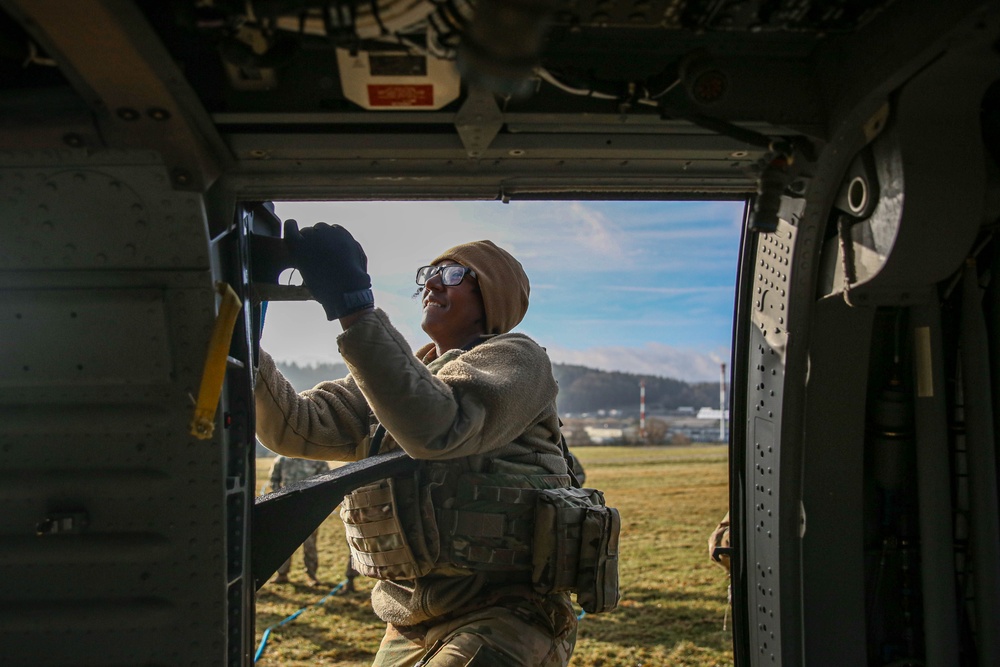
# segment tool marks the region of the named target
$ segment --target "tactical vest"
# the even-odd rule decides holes
[[[496,583],[531,583],[538,593],[574,591],[581,606],[588,612],[612,610],[618,601],[617,557],[620,522],[617,510],[605,506],[602,492],[570,487],[570,476],[550,473],[538,467],[493,460],[490,472],[471,471],[466,460],[450,462],[420,462],[412,474],[384,479],[357,489],[345,497],[339,513],[345,525],[354,567],[364,575],[385,580],[411,580],[428,575],[449,576],[482,573]]]
[[[344,498],[340,510],[352,556],[353,567],[363,575],[384,580],[413,580],[427,575],[454,576],[481,573],[496,583],[530,583],[538,593],[576,592],[578,603],[589,613],[612,610],[619,600],[618,577],[618,540],[621,521],[617,510],[605,506],[603,494],[598,490],[573,488],[570,474],[554,474],[538,466],[475,456],[444,462],[419,461],[413,473],[384,479],[357,489]],[[426,366],[433,374],[465,350],[450,350]],[[373,433],[369,455],[379,451],[383,434]]]

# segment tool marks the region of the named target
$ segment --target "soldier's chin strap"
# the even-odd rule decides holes
[[[387,433],[386,428],[380,423],[379,423],[372,437],[368,452],[366,457],[372,457],[379,453],[383,441]]]
[[[286,486],[277,491],[256,498],[252,513],[251,534],[251,567],[255,588],[259,590],[304,541],[334,510],[351,490],[376,480],[401,474],[413,469],[417,463],[401,449],[387,453],[370,457]]]

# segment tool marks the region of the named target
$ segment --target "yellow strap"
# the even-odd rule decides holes
[[[191,427],[191,434],[200,439],[210,439],[213,435],[215,424],[215,416],[220,398],[226,371],[228,354],[233,331],[237,317],[242,307],[242,302],[228,283],[218,282],[216,288],[222,300],[209,344]]]

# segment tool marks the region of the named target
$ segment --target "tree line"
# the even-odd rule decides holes
[[[553,364],[553,374],[559,386],[557,405],[560,413],[579,413],[613,409],[638,413],[641,380],[645,382],[647,413],[683,407],[719,407],[719,385],[711,382],[692,383],[658,376],[605,371],[577,365]],[[310,365],[278,362],[277,367],[297,391],[308,389],[324,381],[345,377],[349,371],[343,363]]]

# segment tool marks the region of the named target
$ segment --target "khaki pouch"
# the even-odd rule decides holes
[[[427,525],[428,521],[433,522],[433,514],[421,511],[423,503],[418,502],[416,479],[409,477],[383,479],[355,490],[346,496],[341,505],[340,516],[343,521],[354,568],[365,576],[388,580],[411,580],[425,575],[433,568],[437,555],[428,548],[428,544],[437,544],[437,526]]]

